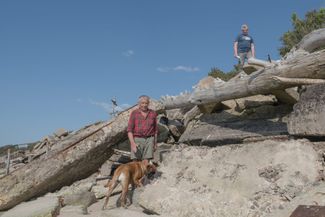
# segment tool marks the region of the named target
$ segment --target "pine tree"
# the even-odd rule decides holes
[[[280,39],[282,42],[282,46],[279,50],[281,56],[283,56],[288,52],[290,51],[292,47],[293,47],[300,42],[303,37],[314,30],[325,27],[325,8],[322,8],[318,10],[320,11],[314,10],[306,13],[305,18],[306,19],[299,19],[299,18],[296,13],[293,14],[291,18],[293,29],[292,31],[288,31],[285,33],[283,35]]]

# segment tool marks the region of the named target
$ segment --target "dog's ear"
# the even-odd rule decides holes
[[[156,166],[153,164],[148,164],[146,168],[148,172],[156,172]]]
[[[160,165],[158,163],[150,160],[149,163],[149,165],[155,165],[153,166],[157,167]]]

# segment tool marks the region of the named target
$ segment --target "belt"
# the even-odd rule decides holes
[[[143,136],[139,136],[137,135],[133,137],[138,138],[149,138],[154,136],[155,135]]]

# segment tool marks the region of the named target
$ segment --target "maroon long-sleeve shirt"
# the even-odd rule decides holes
[[[157,132],[158,134],[157,119],[157,113],[151,109],[150,108],[146,117],[142,115],[140,109],[135,109],[131,114],[129,119],[127,131],[132,132],[134,137],[147,137],[154,136]]]

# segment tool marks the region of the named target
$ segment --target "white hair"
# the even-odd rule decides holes
[[[149,101],[150,99],[150,97],[146,95],[141,95],[140,97],[139,95],[138,102],[139,102],[143,99],[145,99]]]

